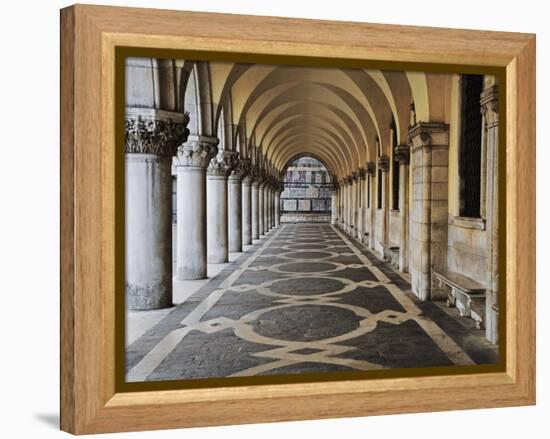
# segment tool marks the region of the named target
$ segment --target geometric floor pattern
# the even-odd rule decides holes
[[[126,352],[126,381],[132,382],[239,376],[277,375],[301,373],[495,363],[498,359],[496,348],[485,341],[482,331],[470,327],[434,303],[417,301],[410,293],[410,286],[405,279],[336,228],[327,224],[285,224],[272,231],[234,263],[228,267],[129,346]]]

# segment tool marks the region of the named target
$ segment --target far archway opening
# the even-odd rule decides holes
[[[309,155],[305,155],[293,159],[288,163],[284,177],[284,188],[280,198],[281,222],[286,223],[310,222],[321,223],[329,223],[331,218],[331,196],[334,189],[332,176],[324,164],[318,159]]]

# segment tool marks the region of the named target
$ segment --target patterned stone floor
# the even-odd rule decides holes
[[[476,330],[435,303],[417,301],[410,293],[410,286],[406,280],[336,228],[325,224],[286,224],[272,231],[258,243],[135,341],[128,346],[126,354],[127,382],[335,371],[482,364],[495,363],[498,358],[497,349],[484,340],[483,331]]]

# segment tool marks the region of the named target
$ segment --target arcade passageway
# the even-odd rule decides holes
[[[495,363],[498,350],[501,294],[499,268],[504,256],[499,245],[499,79],[491,75],[219,62],[173,59],[129,58],[125,60],[125,264],[126,360],[129,381],[198,377],[290,373],[304,371],[390,368]]]

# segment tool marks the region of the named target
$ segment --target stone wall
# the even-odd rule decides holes
[[[284,180],[284,188],[280,198],[280,208],[282,213],[317,213],[325,215],[329,215],[331,211],[331,195],[333,190],[332,177],[325,167],[316,159],[309,157],[303,157],[294,161],[287,169]]]

